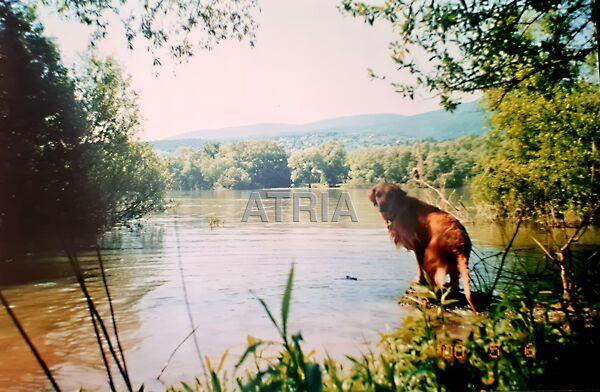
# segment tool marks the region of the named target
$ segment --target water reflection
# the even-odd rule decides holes
[[[326,222],[308,223],[308,213],[301,213],[301,223],[292,223],[291,200],[284,201],[283,222],[275,223],[274,200],[264,202],[270,222],[264,224],[256,217],[245,223],[240,222],[249,195],[248,191],[221,191],[172,194],[173,208],[145,220],[142,226],[118,229],[106,234],[102,243],[104,258],[129,367],[135,384],[145,383],[151,390],[163,387],[155,378],[174,348],[191,331],[182,291],[180,259],[188,291],[192,315],[198,327],[197,336],[202,354],[216,357],[229,348],[234,358],[242,352],[247,334],[275,339],[274,331],[250,290],[277,309],[290,263],[296,262],[296,281],[293,296],[291,330],[302,330],[309,347],[335,355],[357,353],[363,339],[376,340],[377,332],[396,326],[405,310],[396,304],[395,298],[403,293],[417,272],[413,254],[393,248],[383,223],[366,197],[367,190],[349,190],[359,219],[357,224],[344,217],[339,223]],[[105,388],[103,371],[85,303],[65,259],[55,255],[36,255],[23,262],[0,265],[0,282],[15,311],[64,388],[73,389],[79,386]],[[46,385],[43,375],[5,313],[1,310],[0,317],[0,390],[27,390]],[[511,227],[470,222],[466,225],[478,251],[485,255],[497,252],[512,235]],[[176,354],[162,378],[167,385],[201,373],[192,343],[188,341]],[[81,259],[93,296],[102,304],[103,293],[97,270],[97,262],[91,253]],[[530,249],[532,243],[525,229],[515,244],[517,248]],[[330,216],[335,208],[340,190],[330,190]],[[207,221],[212,217],[220,218],[224,225],[211,230]],[[599,237],[592,230],[584,241],[592,242]],[[344,279],[346,275],[357,277],[356,281]],[[105,304],[100,309],[106,315]]]

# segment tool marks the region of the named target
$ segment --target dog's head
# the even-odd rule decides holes
[[[391,212],[398,209],[406,195],[406,194],[398,185],[390,183],[383,183],[375,186],[371,191],[369,198],[370,201],[379,209],[380,213],[388,215]]]

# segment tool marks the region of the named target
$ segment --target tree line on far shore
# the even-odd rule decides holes
[[[367,148],[348,153],[341,142],[329,142],[316,147],[289,152],[273,141],[246,141],[228,144],[208,143],[199,149],[183,148],[166,158],[169,177],[175,190],[193,190],[223,188],[232,189],[251,189],[272,187],[307,186],[318,184],[332,186],[347,184],[353,186],[365,186],[382,181],[402,183],[416,177],[439,187],[459,187],[467,184],[475,174],[477,163],[486,150],[484,138],[473,136],[466,136],[457,139],[439,142],[416,142],[400,146]]]

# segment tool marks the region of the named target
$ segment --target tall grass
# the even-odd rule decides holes
[[[229,390],[254,391],[398,391],[538,390],[551,388],[592,389],[598,383],[589,357],[597,351],[598,321],[596,313],[591,312],[586,335],[579,335],[570,330],[563,314],[554,308],[557,300],[527,286],[493,304],[487,313],[478,315],[460,311],[452,317],[461,317],[461,332],[457,332],[445,308],[454,300],[448,299],[448,292],[436,292],[432,287],[420,286],[414,296],[436,303],[432,308],[419,301],[414,311],[406,317],[400,328],[390,334],[381,334],[381,340],[375,349],[356,357],[347,357],[342,360],[328,357],[319,362],[302,348],[303,341],[301,333],[289,334],[288,325],[293,287],[294,269],[292,265],[282,298],[279,317],[277,318],[263,299],[258,300],[279,335],[279,341],[268,341],[252,338],[248,338],[248,346],[230,373],[225,368],[227,352],[214,368],[206,359],[209,375],[195,380],[193,386],[185,383],[168,390],[203,391],[224,391]]]

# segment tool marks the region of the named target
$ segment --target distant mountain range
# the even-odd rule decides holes
[[[487,116],[480,104],[476,102],[471,102],[459,106],[454,112],[450,113],[443,110],[439,110],[411,116],[406,116],[395,114],[373,114],[341,117],[323,120],[306,124],[299,124],[268,123],[243,126],[201,130],[184,133],[167,139],[152,142],[155,148],[167,152],[172,152],[178,147],[189,147],[200,146],[207,141],[234,141],[254,139],[276,139],[284,142],[288,139],[301,137],[305,138],[309,135],[324,137],[328,139],[336,138],[345,139],[349,136],[362,138],[367,137],[381,141],[380,145],[388,145],[390,141],[427,139],[440,140],[451,139],[466,135],[480,135],[484,133]]]

